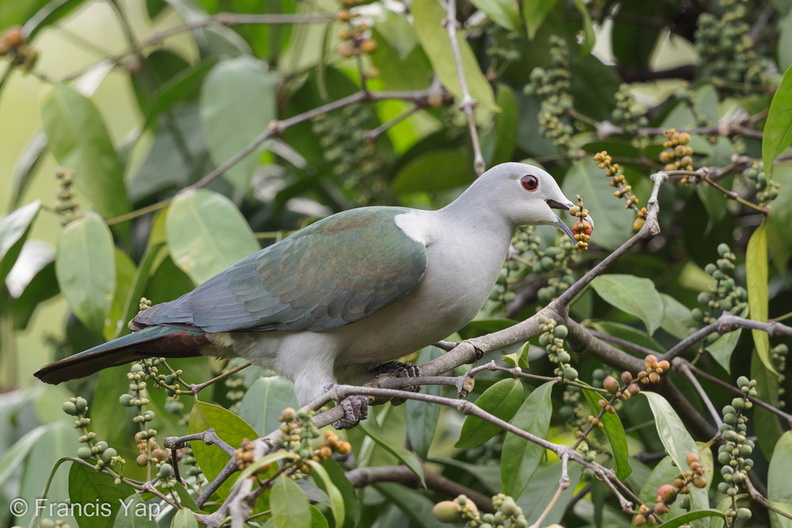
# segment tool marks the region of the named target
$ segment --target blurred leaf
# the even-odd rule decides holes
[[[27,285],[21,295],[13,301],[14,328],[18,330],[26,329],[39,304],[55,296],[60,292],[55,271],[55,264],[53,260],[36,273],[36,274]]]
[[[138,493],[134,493],[118,502],[120,507],[116,515],[113,525],[114,528],[157,528],[156,514],[160,509],[159,504],[151,504],[144,501]],[[179,510],[189,512],[191,517],[195,517],[187,510]]]
[[[110,230],[99,215],[93,212],[87,212],[81,217],[68,224],[59,237],[55,267],[58,283],[72,310],[84,325],[97,334],[101,334],[111,306],[116,286],[115,248]]]
[[[613,456],[614,466],[614,470],[618,478],[622,480],[626,479],[631,474],[632,470],[629,463],[629,453],[626,434],[624,428],[618,415],[612,413],[606,412],[601,418],[604,428],[604,432],[610,444]],[[595,416],[600,412],[601,408],[597,402],[604,399],[598,392],[584,389],[582,391],[588,402],[592,415]]]
[[[773,97],[763,132],[762,149],[762,158],[765,170],[769,175],[772,171],[774,159],[792,144],[792,122],[789,118],[789,110],[792,106],[792,66],[786,71]]]
[[[127,303],[130,291],[137,273],[137,269],[134,263],[129,256],[118,248],[114,248],[116,276],[116,287],[103,331],[103,335],[106,340],[112,340],[124,333],[128,330],[126,317],[127,309]]]
[[[690,453],[699,453],[696,444],[680,418],[665,398],[656,393],[645,391],[639,392],[647,399],[655,419],[657,432],[667,452],[671,457],[678,468],[687,468],[686,456]],[[697,510],[709,508],[709,501],[706,490],[690,486],[690,493],[692,509]]]
[[[504,28],[514,32],[520,32],[521,28],[521,22],[518,4],[513,0],[471,0],[471,3],[484,13],[494,22]]]
[[[738,329],[721,336],[714,342],[705,348],[712,356],[724,369],[727,373],[730,373],[731,356],[738,343],[743,329]]]
[[[102,473],[78,463],[72,463],[69,473],[69,497],[72,504],[94,505],[97,510],[87,507],[73,509],[74,516],[81,528],[108,528],[112,526],[121,506],[122,501],[135,491],[125,484],[116,485],[112,476]],[[127,524],[123,526],[133,526],[133,524]]]
[[[779,19],[778,24],[779,32],[777,46],[778,67],[783,70],[788,70],[792,65],[792,9]]]
[[[600,59],[590,53],[570,65],[572,89],[575,107],[579,111],[590,118],[600,120],[611,120],[611,112],[615,105],[615,99],[614,94],[618,89],[621,83],[621,78],[617,76],[612,66],[604,64]],[[600,169],[593,169],[591,173],[600,178],[605,178],[604,172]],[[611,200],[614,200],[611,192]]]
[[[203,83],[200,102],[200,114],[202,126],[208,148],[214,162],[220,165],[247,147],[257,138],[267,131],[269,123],[277,117],[275,90],[277,82],[276,75],[267,71],[265,64],[247,55],[222,61],[213,67]],[[237,185],[245,188],[256,164],[256,157],[265,149],[261,145],[257,150],[226,171],[227,176]]]
[[[503,493],[516,498],[520,496],[530,481],[545,452],[545,448],[526,439],[508,432],[504,440],[501,458],[501,474]],[[551,394],[554,381],[545,383],[534,390],[526,399],[511,421],[512,425],[541,438],[546,438],[548,431],[553,408],[551,398]]]
[[[428,455],[429,449],[437,429],[441,406],[426,402],[408,399],[406,403],[407,427],[407,436],[411,447],[420,458],[425,459]],[[426,347],[419,351],[414,362],[419,366],[443,355],[438,348],[432,347]],[[424,385],[420,391],[425,394],[442,395],[444,387],[438,385]]]
[[[691,310],[671,296],[663,293],[659,293],[663,303],[663,318],[660,327],[667,332],[678,339],[683,339],[691,333],[693,327],[695,326],[691,315]]]
[[[394,445],[387,441],[378,425],[372,419],[358,425],[376,444],[395,457],[403,464],[409,468],[419,479],[424,487],[426,486],[422,464],[415,454],[403,447]]]
[[[414,17],[414,27],[423,48],[432,64],[434,71],[442,83],[454,96],[459,103],[463,100],[454,57],[449,36],[441,21],[447,16],[445,11],[437,0],[414,0],[411,7],[411,11]],[[456,38],[458,44],[464,73],[471,98],[479,103],[477,108],[487,112],[491,112],[497,109],[494,99],[492,88],[484,76],[468,43],[461,33],[457,32]]]
[[[41,205],[41,201],[36,201],[16,209],[6,216],[0,222],[0,281],[5,281],[6,277],[13,267],[22,250],[25,241],[30,231],[32,224],[37,216]]]
[[[775,266],[779,273],[783,274],[787,272],[787,265],[792,254],[792,237],[788,237],[788,226],[792,225],[792,164],[786,163],[780,163],[773,168],[772,181],[779,183],[778,196],[771,204],[772,210],[766,220],[768,244]]]
[[[361,503],[358,499],[355,489],[347,478],[345,473],[336,461],[331,458],[323,462],[323,466],[330,478],[340,493],[344,502],[345,522],[342,526],[357,526],[360,518]],[[340,528],[343,524],[336,524],[336,528]]]
[[[664,317],[664,308],[663,301],[651,280],[624,274],[605,274],[597,277],[592,281],[591,286],[601,298],[613,306],[640,319],[644,324],[650,336],[659,327]]]
[[[44,157],[47,147],[47,135],[43,132],[39,130],[26,145],[17,160],[14,170],[14,175],[11,194],[11,207],[17,207],[35,175],[40,162]]]
[[[652,2],[645,2],[641,0],[622,0],[619,5],[619,16],[614,18],[612,31],[610,39],[614,55],[620,66],[634,70],[640,71],[648,69],[661,30],[660,26],[641,22],[655,18],[662,19],[663,13],[663,4]]]
[[[495,125],[483,133],[481,139],[482,154],[488,166],[493,166],[497,164],[510,161],[516,146],[519,114],[516,96],[510,87],[502,83],[497,85],[496,101],[501,110],[495,117]]]
[[[300,526],[311,526],[311,514],[308,500],[305,494],[295,482],[287,476],[282,475],[275,479],[272,489],[270,500],[272,511],[272,517],[276,528],[290,528]]]
[[[201,433],[210,428],[214,429],[217,435],[232,447],[239,447],[244,439],[252,440],[259,437],[256,431],[242,419],[229,411],[218,405],[201,401],[196,399],[189,420],[188,430],[189,434]],[[202,442],[193,442],[191,445],[199,466],[208,479],[213,480],[222,470],[230,459],[228,455],[218,447],[213,445],[206,445]],[[224,482],[217,490],[217,494],[221,497],[227,497],[238,477],[238,472]]]
[[[746,281],[750,318],[755,321],[767,322],[768,318],[768,253],[766,224],[762,223],[751,236],[746,251]],[[755,329],[751,329],[757,353],[767,369],[774,374],[779,375],[770,356],[769,336],[766,332]]]
[[[724,513],[716,509],[704,509],[702,510],[692,511],[664,521],[663,526],[667,528],[676,528],[684,525],[686,526],[690,525],[692,521],[709,517],[716,517],[726,519],[726,517]]]
[[[499,381],[484,391],[475,402],[481,409],[505,421],[510,421],[521,406],[524,398],[524,392],[522,384],[518,379],[508,378]],[[458,439],[454,447],[458,449],[467,449],[479,446],[503,430],[499,426],[472,415],[468,415],[465,419]]]
[[[538,518],[539,516],[550,503],[557,491],[562,469],[560,461],[539,466],[532,476],[526,488],[521,496],[515,499],[526,518],[530,521]],[[563,491],[541,524],[545,527],[550,528],[555,524],[562,522],[567,509],[571,504],[582,475],[583,467],[578,464],[569,464],[568,469],[568,475],[570,479],[570,487]]]
[[[190,509],[184,508],[177,510],[171,522],[170,528],[199,528],[197,520],[194,514]]]
[[[203,283],[211,277],[237,261],[259,250],[260,246],[245,219],[233,203],[225,196],[203,189],[199,189],[178,195],[173,201],[167,213],[166,226],[168,246],[176,264],[198,284]]]
[[[145,126],[148,127],[155,123],[155,118],[162,113],[176,110],[180,104],[190,103],[199,99],[201,87],[207,75],[215,65],[216,61],[208,59],[193,66],[188,66],[162,83],[155,94],[151,96],[145,108]]]
[[[757,443],[765,459],[770,459],[776,444],[784,432],[777,415],[759,406],[755,406],[753,410],[753,421],[757,439]],[[777,408],[782,407],[779,392],[781,385],[777,375],[767,370],[755,350],[751,354],[750,367],[750,378],[757,380],[757,397],[763,401]]]
[[[590,211],[596,225],[591,239],[591,243],[610,250],[615,249],[631,236],[634,213],[625,209],[613,195],[610,186],[601,184],[605,177],[603,173],[595,167],[593,160],[587,158],[574,163],[567,173],[563,181],[562,189],[565,195],[569,197],[580,195],[584,200],[586,208]]]
[[[437,520],[432,513],[434,502],[421,492],[409,489],[399,484],[386,482],[374,484],[374,489],[382,494],[391,503],[395,504],[412,522],[414,526],[422,528],[446,528],[448,525]],[[401,525],[406,526],[405,519],[402,519]]]
[[[61,427],[57,424],[41,425],[29,431],[19,439],[8,449],[0,456],[0,482],[8,482],[16,471],[23,463],[28,452],[36,445],[39,438],[55,427]]]
[[[596,36],[594,31],[592,22],[587,5],[583,0],[574,0],[574,3],[582,19],[582,35],[581,48],[578,55],[580,57],[586,57],[591,51],[593,49],[596,42]]]
[[[458,149],[439,149],[434,151],[421,154],[403,167],[396,175],[393,182],[393,190],[398,193],[421,192],[431,192],[458,187],[469,184],[475,177],[472,165],[472,160]]]
[[[33,0],[22,2],[3,2],[3,8],[0,12],[0,27],[4,28],[10,25],[23,25],[23,29],[28,39],[32,39],[40,30],[58,21],[63,18],[76,8],[83,4],[85,0]],[[11,9],[11,13],[7,13],[6,9]]]
[[[792,473],[790,469],[792,465],[792,431],[788,431],[783,434],[775,445],[769,465],[767,481],[767,499],[779,503],[785,503],[789,512],[792,513]],[[782,520],[781,516],[770,512],[771,527],[776,528],[791,526],[792,522],[788,519]]]
[[[696,111],[696,115],[692,112],[688,103],[679,101],[665,117],[660,125],[663,128],[669,128],[684,129],[697,126],[698,121],[697,117],[706,118],[708,122],[714,123],[718,122],[719,115],[718,108],[718,92],[711,83],[707,82],[702,84],[693,91],[692,104]],[[693,145],[694,150],[698,151],[698,145]]]
[[[306,461],[313,469],[313,475],[314,481],[318,483],[321,488],[329,498],[331,511],[336,527],[342,527],[346,516],[344,499],[341,493],[334,483],[327,471],[324,469],[323,465],[313,460]]]
[[[522,3],[522,12],[526,27],[529,39],[533,39],[536,34],[537,29],[541,26],[543,21],[556,4],[558,0],[524,0]]]
[[[786,514],[786,516],[769,509],[770,523],[771,528],[792,528],[792,504],[775,502],[775,501],[768,500],[768,505]]]
[[[285,408],[299,408],[294,391],[294,385],[289,381],[278,376],[271,376],[257,379],[246,392],[242,400],[237,414],[249,424],[262,436],[275,431],[281,424],[278,419]]]
[[[43,125],[47,136],[48,146],[60,165],[76,171],[75,184],[80,193],[85,195],[105,218],[115,217],[129,211],[130,207],[123,179],[124,168],[113,146],[99,111],[91,101],[67,85],[57,84],[44,98],[41,109]]]

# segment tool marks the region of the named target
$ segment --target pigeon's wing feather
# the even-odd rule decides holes
[[[314,223],[291,236],[240,261],[181,298],[149,308],[134,319],[138,326],[158,325],[200,329],[209,332],[327,330],[360,320],[408,294],[420,281],[426,269],[426,248],[424,244],[409,237],[396,225],[395,216],[409,212],[402,208],[377,207],[347,211]]]

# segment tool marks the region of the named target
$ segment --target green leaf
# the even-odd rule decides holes
[[[768,318],[768,253],[766,224],[762,223],[753,234],[750,239],[746,251],[746,281],[750,318],[755,321],[767,322]],[[756,350],[765,367],[774,374],[779,375],[773,364],[770,354],[769,336],[766,332],[755,329],[751,330],[753,336]]]
[[[299,408],[294,391],[294,385],[286,379],[276,376],[258,378],[246,392],[240,403],[238,415],[254,428],[262,437],[280,427],[279,417],[284,409],[289,407],[294,408]]]
[[[659,26],[650,26],[635,23],[636,17],[663,17],[663,8],[662,4],[640,0],[621,1],[619,8],[619,16],[614,19],[610,39],[614,55],[620,66],[638,70],[646,69],[649,65],[661,30]]]
[[[356,490],[347,478],[344,471],[335,460],[331,458],[323,462],[323,466],[332,481],[341,495],[344,502],[344,509],[346,521],[343,526],[358,526],[361,513],[361,501],[358,499]],[[335,528],[340,528],[342,525],[337,524]]]
[[[671,296],[663,293],[659,293],[663,303],[663,319],[660,325],[661,328],[678,339],[683,339],[691,333],[694,323],[691,314],[691,310]]]
[[[345,501],[340,491],[336,486],[328,473],[324,468],[322,464],[312,460],[307,460],[307,462],[313,469],[313,474],[314,480],[318,483],[320,488],[326,493],[330,501],[330,507],[336,527],[341,527],[344,523],[346,515],[345,508]]]
[[[614,465],[614,469],[618,478],[622,480],[626,479],[632,473],[632,469],[629,463],[629,452],[625,430],[618,415],[606,412],[600,419],[604,426],[604,432],[610,444],[613,455]],[[598,402],[603,399],[599,392],[584,389],[582,392],[586,398],[593,415],[597,415],[601,409]]]
[[[234,447],[239,447],[244,439],[256,439],[258,435],[255,430],[243,420],[229,411],[218,405],[204,402],[196,399],[189,420],[188,430],[190,434],[201,433],[210,428],[214,429],[217,435],[230,445]],[[192,447],[199,466],[209,481],[213,480],[222,470],[230,459],[229,455],[215,445],[208,446],[201,442],[192,442]],[[217,493],[222,497],[226,497],[236,481],[238,473],[227,480],[218,488]]]
[[[81,217],[68,224],[64,229],[58,241],[55,271],[60,288],[77,318],[87,327],[96,333],[101,334],[112,303],[116,285],[115,249],[111,232],[100,216],[93,212],[87,212]]]
[[[514,32],[520,32],[521,28],[521,23],[518,5],[514,0],[470,0],[478,9],[482,11],[494,22],[504,28]]]
[[[405,405],[406,409],[407,435],[410,445],[417,455],[423,459],[427,458],[429,450],[437,428],[438,428],[441,406],[426,402],[408,399]],[[415,363],[420,366],[443,355],[436,347],[426,347],[418,352]],[[427,385],[422,388],[422,393],[440,396],[443,392],[444,387],[437,385]]]
[[[497,86],[497,97],[496,101],[501,110],[495,117],[495,124],[481,134],[481,146],[483,155],[488,167],[511,160],[516,144],[519,121],[519,110],[516,96],[513,90],[506,84],[500,83]]]
[[[374,442],[396,458],[403,464],[407,466],[419,479],[424,487],[426,486],[422,464],[416,455],[403,447],[394,445],[386,441],[376,423],[370,420],[364,424],[362,423],[358,425]]]
[[[753,413],[753,422],[756,433],[758,445],[766,459],[770,458],[777,442],[785,432],[779,421],[778,416],[760,406],[754,406]],[[775,407],[780,407],[780,397],[779,393],[780,381],[778,376],[767,370],[754,349],[751,357],[750,368],[750,378],[757,380],[757,398]]]
[[[501,476],[503,492],[508,495],[517,498],[522,494],[539,464],[545,452],[545,448],[529,441],[512,433],[507,433],[503,445],[501,460]],[[526,399],[511,421],[512,425],[542,438],[546,438],[548,432],[552,410],[551,392],[554,382],[550,381],[544,384],[534,390]]]
[[[742,329],[738,329],[721,336],[714,342],[705,348],[712,356],[724,369],[728,373],[730,373],[730,365],[732,353],[737,345],[742,333]]]
[[[393,182],[393,190],[398,193],[421,192],[433,192],[467,185],[475,179],[472,163],[468,155],[455,148],[440,149],[422,154],[409,161],[396,175]]]
[[[521,508],[526,519],[533,520],[538,518],[552,501],[554,496],[557,491],[562,472],[561,461],[556,461],[551,463],[540,465],[531,478],[521,497],[516,498],[517,505]],[[583,467],[578,464],[569,464],[567,469],[570,482],[570,487],[563,491],[543,521],[542,526],[549,528],[558,523],[562,522],[573,499],[582,475]]]
[[[775,501],[768,500],[768,504],[780,511],[786,513],[786,515],[782,515],[771,510],[769,512],[771,528],[792,528],[792,504],[775,502]]]
[[[775,445],[769,465],[767,481],[767,498],[772,501],[780,503],[785,503],[788,509],[792,509],[792,473],[790,469],[792,465],[792,431],[788,431],[783,434]],[[771,527],[776,528],[792,526],[792,521],[785,519],[771,511]]]
[[[587,209],[593,213],[596,225],[592,237],[592,242],[607,249],[613,250],[620,245],[631,236],[634,214],[623,207],[613,195],[610,187],[601,183],[604,177],[591,159],[587,158],[574,163],[567,173],[563,181],[562,189],[565,195],[573,197],[579,195],[583,197]],[[597,216],[598,211],[608,212]]]
[[[499,381],[484,391],[476,401],[476,405],[485,411],[505,421],[510,421],[523,403],[524,393],[522,384],[518,379],[508,378]],[[459,438],[454,447],[460,449],[466,449],[478,446],[490,439],[502,430],[498,425],[487,422],[476,416],[470,415],[465,418]]]
[[[117,216],[130,211],[130,205],[124,183],[124,168],[113,146],[99,111],[90,100],[65,84],[59,84],[45,97],[42,106],[42,122],[47,136],[48,146],[60,165],[76,171],[75,184],[79,192],[88,198],[97,210],[106,218]]]
[[[160,511],[160,505],[157,503],[148,503],[142,499],[139,494],[135,493],[120,501],[119,508],[113,524],[113,528],[157,528],[158,525],[156,519],[157,515]]]
[[[462,94],[449,36],[442,22],[446,17],[446,12],[437,0],[414,0],[411,6],[411,11],[414,17],[414,27],[419,40],[433,67],[434,72],[443,84],[454,96],[457,101],[462,102]],[[480,69],[474,54],[467,41],[461,33],[457,32],[456,36],[465,77],[470,95],[478,104],[477,108],[487,112],[491,112],[497,109],[492,88]]]
[[[226,196],[207,190],[200,189],[176,196],[167,212],[166,223],[166,233],[168,245],[175,263],[197,283],[202,283],[232,264],[261,249],[252,231],[237,207]]]
[[[690,453],[699,453],[695,442],[675,411],[664,397],[656,393],[645,391],[639,392],[647,399],[655,419],[655,423],[658,435],[666,450],[678,468],[687,468],[686,456]],[[690,493],[693,509],[698,510],[709,508],[709,501],[706,490],[690,486]]]
[[[792,237],[788,237],[788,226],[792,224],[792,164],[785,163],[774,166],[772,180],[779,184],[778,195],[772,204],[772,210],[766,221],[768,234],[768,244],[776,268],[780,274],[785,273],[792,251]]]
[[[75,518],[81,528],[107,528],[112,527],[117,514],[122,508],[122,501],[128,497],[134,490],[125,484],[116,485],[112,476],[102,473],[78,463],[72,463],[69,473],[69,496],[71,503],[85,505],[85,508],[74,508],[73,513]],[[96,509],[87,507],[87,505],[95,506]],[[132,524],[127,524],[123,526],[135,526]]]
[[[270,501],[272,513],[272,517],[276,528],[289,528],[301,526],[311,526],[311,514],[308,500],[305,494],[293,480],[283,475],[275,479],[270,496]]]
[[[36,427],[27,433],[18,440],[0,456],[0,482],[7,482],[23,462],[29,451],[36,445],[39,438],[55,427],[59,427],[59,424],[48,424]]]
[[[529,39],[533,39],[537,31],[548,14],[553,8],[558,0],[525,0],[522,4],[523,19],[524,19]]]
[[[194,514],[191,510],[185,508],[183,509],[177,510],[171,522],[171,528],[199,528],[198,523]]]
[[[17,259],[22,249],[22,247],[30,231],[32,225],[40,209],[41,201],[36,201],[30,203],[15,210],[3,218],[0,222],[0,283],[4,282],[7,276]]]
[[[596,40],[596,36],[593,28],[593,24],[587,6],[583,0],[574,0],[575,6],[580,14],[582,21],[582,28],[583,38],[581,44],[581,48],[578,55],[580,57],[584,57],[588,55],[594,47]]]
[[[792,109],[792,67],[788,67],[776,92],[773,97],[763,132],[762,149],[762,157],[765,171],[769,174],[772,172],[773,162],[777,156],[790,146],[792,142],[792,119],[790,119],[790,109]]]
[[[663,301],[651,280],[624,274],[607,274],[595,278],[591,283],[592,287],[602,299],[617,308],[640,319],[644,324],[650,336],[660,326],[664,317],[664,308]]]
[[[436,519],[432,513],[434,502],[425,495],[417,491],[409,489],[397,483],[383,482],[374,484],[374,489],[383,495],[389,503],[394,504],[408,519],[397,517],[397,521],[389,524],[385,522],[385,526],[414,526],[422,528],[444,528],[450,526]]]
[[[601,320],[591,322],[593,328],[598,331],[612,336],[617,337],[661,353],[665,350],[656,340],[642,331],[635,327],[620,323],[609,321]]]
[[[266,131],[269,124],[276,116],[276,75],[266,70],[266,64],[247,55],[219,62],[207,76],[203,84],[200,102],[201,122],[210,154],[215,164],[220,165],[245,148]],[[246,187],[262,148],[252,153],[228,170],[227,174],[232,181],[239,186]]]
[[[663,522],[662,526],[666,528],[676,528],[685,525],[689,525],[692,521],[709,517],[715,517],[725,519],[726,517],[722,512],[716,509],[702,509],[683,514]]]
[[[46,135],[43,131],[39,131],[30,140],[18,156],[17,162],[14,168],[14,176],[12,186],[10,203],[11,207],[17,207],[29,186],[33,180],[40,162],[45,157],[47,144],[47,139]]]

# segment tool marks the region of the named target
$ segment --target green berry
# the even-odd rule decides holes
[[[568,334],[568,330],[566,326],[564,325],[558,325],[554,328],[553,333],[553,335],[558,338],[563,338],[567,336]]]
[[[62,408],[63,412],[69,415],[76,416],[78,413],[77,407],[75,403],[70,401],[68,401],[63,404]]]
[[[125,393],[126,394],[122,394],[119,398],[119,403],[123,406],[127,407],[131,407],[133,405],[132,400],[133,402],[133,397],[131,394]]]
[[[77,456],[82,459],[85,460],[91,458],[93,455],[91,448],[83,446],[84,447],[80,447],[77,451]]]

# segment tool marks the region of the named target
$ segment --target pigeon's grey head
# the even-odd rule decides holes
[[[535,166],[519,163],[504,163],[494,167],[479,177],[476,184],[485,186],[491,201],[514,225],[554,225],[561,229],[574,243],[573,235],[570,229],[557,215],[553,210],[567,210],[574,205],[563,193],[553,177],[545,171]],[[588,216],[584,219],[593,227],[593,220]]]

